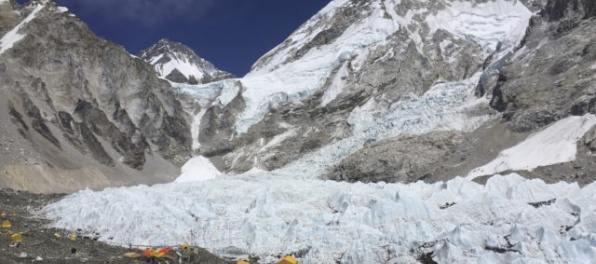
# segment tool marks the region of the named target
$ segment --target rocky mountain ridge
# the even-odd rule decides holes
[[[94,35],[85,24],[65,9],[50,1],[43,0],[30,2],[22,6],[12,1],[3,1],[0,6],[3,21],[13,21],[1,30],[5,33],[0,41],[0,98],[2,133],[0,167],[0,186],[43,192],[58,192],[71,191],[87,187],[99,188],[108,186],[169,181],[178,175],[180,165],[190,157],[191,136],[186,114],[168,82],[158,78],[149,64],[128,54],[124,48]]]

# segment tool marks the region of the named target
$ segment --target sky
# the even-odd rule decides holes
[[[156,43],[159,39],[165,38],[188,45],[200,56],[215,64],[218,68],[232,73],[237,76],[244,76],[256,60],[284,40],[303,23],[326,5],[331,0],[53,0],[60,5],[66,7],[79,18],[87,23],[91,30],[96,34],[125,47],[130,53],[134,54]],[[28,0],[17,0],[22,3]]]

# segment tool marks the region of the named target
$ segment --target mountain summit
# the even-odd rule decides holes
[[[150,63],[155,69],[159,77],[165,78],[176,83],[199,84],[207,83],[220,80],[234,77],[232,74],[218,69],[210,62],[200,57],[189,47],[180,43],[174,42],[164,38],[160,40],[155,44],[149,48],[139,52],[137,56]]]

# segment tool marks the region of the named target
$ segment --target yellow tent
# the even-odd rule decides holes
[[[292,256],[287,256],[285,257],[281,260],[276,263],[278,264],[296,264],[298,263],[298,259],[297,259]]]
[[[142,255],[140,253],[134,252],[128,252],[124,254],[125,257],[132,258],[138,258]]]
[[[243,260],[240,260],[235,264],[249,264],[251,263]]]
[[[22,241],[22,235],[20,234],[13,234],[11,237],[11,242],[14,243],[21,243]]]
[[[7,229],[12,227],[11,222],[7,220],[6,220],[1,223],[1,227],[4,229]]]

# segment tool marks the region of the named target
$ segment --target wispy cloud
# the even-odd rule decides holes
[[[162,23],[170,19],[193,19],[202,16],[211,9],[215,7],[225,0],[62,0],[58,1],[61,5],[77,7],[84,12],[100,13],[106,16],[115,18],[119,20],[123,19],[132,21],[149,26],[151,26]]]

